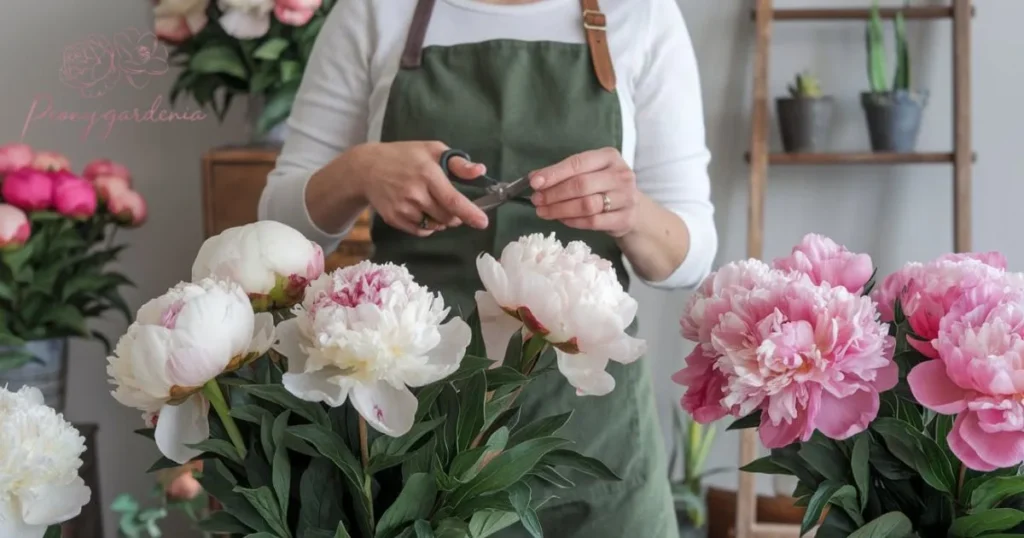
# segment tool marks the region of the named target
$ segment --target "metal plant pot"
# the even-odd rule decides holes
[[[45,404],[60,412],[64,411],[66,396],[68,341],[65,337],[52,339],[30,341],[19,347],[0,346],[0,351],[20,350],[32,355],[37,359],[12,370],[0,371],[0,386],[6,385],[8,390],[15,391],[24,386],[36,387],[42,392]]]
[[[929,95],[928,91],[901,91],[880,93],[866,92],[861,95],[862,106],[865,112],[872,150],[876,152],[913,152],[916,148],[924,108],[927,104]]]
[[[819,98],[798,98],[790,97],[776,99],[776,108],[780,131],[784,150],[789,153],[806,153],[821,152],[827,149],[835,104],[832,97],[827,96]]]
[[[708,534],[708,529],[707,525],[697,527],[691,520],[685,503],[677,502],[675,507],[676,517],[678,525],[679,534],[679,538],[707,538]]]

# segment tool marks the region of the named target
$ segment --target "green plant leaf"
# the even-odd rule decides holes
[[[869,433],[865,432],[857,436],[852,452],[850,464],[851,470],[858,493],[861,511],[866,509],[870,495],[870,470],[869,461],[871,437]]]
[[[198,480],[205,491],[215,498],[232,515],[253,532],[267,531],[271,530],[258,511],[239,493],[234,490],[238,482],[221,460],[210,460],[205,462],[203,472],[198,476]]]
[[[402,527],[416,520],[429,517],[437,494],[436,482],[433,476],[425,473],[419,473],[411,476],[402,489],[398,497],[390,507],[382,514],[377,527],[376,538],[389,538],[395,536]]]
[[[32,361],[35,357],[31,354],[25,351],[14,349],[12,350],[0,350],[0,372],[12,370],[19,368]]]
[[[445,422],[445,416],[441,418],[415,423],[409,431],[402,436],[395,438],[384,436],[378,437],[371,446],[369,463],[366,473],[375,474],[381,471],[402,463],[415,455],[411,451],[418,441],[435,430]]]
[[[917,471],[930,486],[945,493],[951,493],[954,487],[955,479],[952,468],[943,451],[934,441],[920,432],[911,428],[907,423],[894,418],[878,418],[871,424],[871,429],[881,435],[888,449],[905,464]]]
[[[538,466],[528,474],[561,489],[566,489],[575,487],[575,483],[550,466]]]
[[[335,532],[334,538],[351,538],[351,536],[348,532],[344,524],[345,523],[339,523]]]
[[[248,79],[248,73],[244,61],[235,50],[229,47],[216,45],[205,47],[193,54],[189,62],[189,68],[196,73],[205,74],[222,74],[244,80]]]
[[[993,508],[957,518],[953,522],[949,530],[951,536],[957,538],[973,538],[988,533],[1011,529],[1024,521],[1024,512],[1011,508]]]
[[[268,96],[266,105],[257,121],[257,133],[261,134],[265,133],[283,121],[288,117],[298,89],[298,82],[296,81],[282,87],[281,89]]]
[[[249,405],[233,406],[230,410],[230,414],[233,418],[258,425],[262,424],[263,417],[266,417],[272,421],[272,414],[267,410],[256,405],[248,404]]]
[[[780,465],[771,458],[773,457],[769,455],[754,460],[744,466],[740,467],[740,471],[751,473],[775,475],[792,475],[793,473],[788,469]]]
[[[303,73],[303,67],[301,63],[293,60],[285,60],[280,62],[279,67],[281,82],[285,84],[300,80]]]
[[[849,461],[845,458],[839,448],[818,433],[812,439],[801,444],[797,454],[802,458],[819,474],[832,481],[843,482],[848,480]]]
[[[508,446],[515,446],[527,440],[541,437],[552,436],[564,427],[572,417],[573,411],[558,415],[541,418],[523,426],[513,431],[509,439]]]
[[[280,57],[282,52],[287,49],[290,43],[287,39],[276,37],[267,40],[254,51],[253,57],[260,60],[275,61]]]
[[[469,525],[461,520],[453,518],[447,518],[440,521],[435,531],[435,538],[471,538]]]
[[[858,496],[856,488],[853,485],[845,484],[833,495],[829,502],[833,506],[840,508],[855,522],[857,526],[862,526],[865,522],[858,501]]]
[[[622,479],[604,463],[594,458],[582,455],[575,451],[570,449],[559,449],[552,451],[544,456],[541,460],[542,463],[555,467],[566,467],[603,480],[612,481],[621,481]]]
[[[755,428],[761,424],[761,410],[757,410],[732,422],[726,429],[728,431]]]
[[[492,510],[486,510],[474,513],[469,522],[469,529],[470,535],[474,538],[485,538],[494,534],[510,526],[519,521],[519,517],[513,512],[503,512]]]
[[[305,535],[307,529],[315,529],[328,530],[335,526],[342,518],[342,497],[343,493],[340,472],[330,461],[324,458],[318,457],[312,460],[300,479],[299,490],[300,509],[297,536],[301,538]]]
[[[161,470],[166,469],[178,467],[181,465],[176,462],[161,456],[158,460],[147,469],[146,473],[150,473]]]
[[[980,483],[970,494],[970,506],[973,512],[987,511],[995,507],[1007,498],[1024,492],[1024,476],[1013,476],[1011,477],[994,477]]]
[[[294,396],[281,385],[267,384],[258,385],[254,384],[238,387],[244,392],[254,397],[274,403],[292,411],[312,422],[321,426],[329,426],[331,421],[321,405],[317,403],[304,401]]]
[[[190,447],[205,453],[217,455],[239,464],[243,463],[236,449],[229,441],[211,438],[198,443],[189,445],[186,445]]]
[[[60,524],[52,525],[47,528],[42,538],[61,538],[62,534],[62,528]]]
[[[239,521],[236,517],[225,511],[221,510],[213,512],[205,519],[197,523],[200,530],[211,533],[240,534],[246,535],[250,533],[250,529]]]
[[[525,442],[502,453],[482,469],[473,480],[456,490],[452,496],[452,504],[457,506],[466,499],[505,489],[518,481],[537,465],[544,456],[568,443],[567,440],[551,437],[545,437]]]
[[[525,482],[518,482],[509,488],[509,498],[512,505],[515,509],[518,519],[533,538],[543,538],[543,531],[535,510],[531,505],[531,501],[532,493],[530,488]]]
[[[233,490],[242,495],[257,511],[270,527],[275,538],[290,538],[291,534],[280,508],[275,499],[274,495],[268,487],[262,487],[254,489],[239,487],[236,486]]]
[[[360,515],[359,525],[364,534],[371,535],[373,522],[371,500],[368,496],[360,463],[351,452],[340,436],[328,429],[317,425],[301,425],[288,428],[287,433],[309,443],[321,454],[337,466],[345,477],[356,501],[356,506]]]
[[[285,433],[290,415],[290,411],[285,411],[274,420],[272,436],[275,447],[272,463],[272,484],[282,514],[288,514],[289,502],[289,496],[291,488],[291,465],[289,460],[287,448],[284,441]]]
[[[914,530],[911,521],[903,514],[899,512],[889,512],[873,520],[851,534],[847,538],[905,538]]]
[[[819,485],[817,489],[810,499],[801,524],[800,536],[803,536],[813,528],[818,522],[824,509],[845,484],[832,481],[825,481]]]
[[[416,520],[413,526],[416,538],[435,538],[435,536],[429,522],[425,520]]]

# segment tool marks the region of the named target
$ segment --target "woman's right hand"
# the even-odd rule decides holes
[[[417,142],[368,143],[352,148],[338,158],[337,164],[339,168],[336,177],[347,183],[356,195],[371,206],[382,219],[390,225],[413,235],[423,237],[441,229],[466,223],[474,228],[483,229],[488,225],[487,215],[454,187],[439,164],[440,155],[449,148],[442,142]],[[484,165],[453,157],[449,163],[449,168],[459,179],[471,180],[485,173]],[[420,225],[428,216],[426,228]]]

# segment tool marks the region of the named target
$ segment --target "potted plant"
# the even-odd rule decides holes
[[[118,290],[131,282],[110,266],[125,246],[114,243],[114,233],[119,228],[140,226],[145,218],[146,206],[142,197],[132,189],[130,174],[125,167],[107,160],[97,160],[87,165],[81,175],[72,174],[66,157],[50,152],[37,152],[22,143],[0,147],[0,386],[7,385],[12,391],[26,385],[41,389],[47,404],[59,411],[63,411],[69,337],[95,337],[107,344],[102,334],[88,328],[88,321],[111,310],[119,311],[129,318],[131,314]]]
[[[805,72],[797,75],[793,83],[788,86],[789,96],[776,99],[777,112],[784,151],[791,153],[810,153],[823,151],[827,143],[833,116],[834,102],[833,97],[823,95],[818,79],[809,73]]]
[[[253,142],[281,144],[285,135],[284,121],[288,116],[315,40],[335,0],[176,0],[157,0],[155,7],[155,32],[158,38],[171,46],[170,63],[180,68],[170,95],[172,105],[182,94],[191,97],[202,107],[210,107],[220,120],[224,118],[236,96],[248,96]]]
[[[728,469],[719,467],[706,472],[704,467],[715,438],[715,427],[701,425],[677,409],[674,414],[674,444],[669,464],[669,473],[679,528],[680,538],[705,538],[707,534],[707,508],[705,487],[702,481],[708,476]]]
[[[894,22],[897,66],[892,84],[888,82],[886,55],[882,23],[877,1],[875,0],[866,30],[867,62],[870,91],[862,93],[861,100],[865,112],[872,149],[877,152],[912,152],[916,147],[923,111],[928,101],[929,93],[925,90],[912,89],[910,58],[907,40],[905,20],[902,12],[897,13]]]

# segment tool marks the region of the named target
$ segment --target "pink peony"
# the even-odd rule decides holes
[[[857,254],[849,251],[829,238],[818,234],[807,234],[798,245],[794,247],[788,257],[776,259],[773,263],[774,268],[786,271],[794,271],[808,275],[815,284],[827,283],[831,285],[844,287],[853,293],[861,293],[873,274],[873,266],[871,258],[866,254]]]
[[[50,208],[53,202],[53,180],[47,174],[28,168],[23,168],[7,175],[0,187],[0,194],[5,202],[26,211],[44,210]]]
[[[101,176],[113,176],[123,179],[130,187],[131,181],[131,175],[129,170],[122,164],[106,159],[98,159],[87,164],[82,175],[84,179],[94,182]]]
[[[64,171],[70,169],[70,163],[66,157],[56,152],[37,152],[34,158],[31,167],[39,171],[48,172]]]
[[[29,167],[34,159],[34,153],[31,147],[25,144],[14,143],[0,147],[0,176],[22,168]]]
[[[78,219],[85,219],[95,214],[97,207],[97,196],[92,184],[83,179],[74,177],[63,177],[54,183],[54,205],[58,212],[66,216]]]
[[[147,217],[147,206],[145,200],[138,192],[131,190],[125,190],[121,191],[116,191],[108,201],[108,209],[117,219],[122,225],[133,228],[141,226],[145,221]]]
[[[940,322],[936,344],[938,359],[921,362],[908,374],[908,382],[915,398],[921,405],[938,413],[957,416],[947,440],[951,450],[968,468],[985,472],[1016,465],[1024,461],[1024,403],[1020,396],[1024,391],[1024,290],[998,281],[989,281],[964,292]]]
[[[0,250],[10,249],[19,247],[25,243],[29,238],[31,231],[30,223],[26,214],[20,209],[11,205],[0,203]]]
[[[94,178],[93,183],[100,200],[107,201],[118,193],[123,191],[127,191],[131,190],[131,186],[129,180],[122,176],[110,175],[101,175]]]
[[[694,334],[687,324],[697,326],[697,335],[710,326],[710,345],[702,345],[687,358],[687,367],[673,378],[689,387],[682,404],[701,421],[728,414],[739,417],[761,410],[760,438],[765,447],[774,448],[809,439],[815,429],[834,439],[845,439],[865,429],[878,413],[880,393],[896,385],[898,370],[891,358],[893,343],[885,325],[876,321],[877,313],[873,302],[842,287],[815,284],[801,274],[772,271],[766,274],[756,270],[758,262],[751,261],[724,267],[718,274],[746,275],[734,286],[703,285],[700,292],[718,291],[688,311],[684,331]]]
[[[310,21],[322,4],[322,0],[276,0],[275,4],[274,13],[276,17],[281,23],[292,26],[304,26]]]

